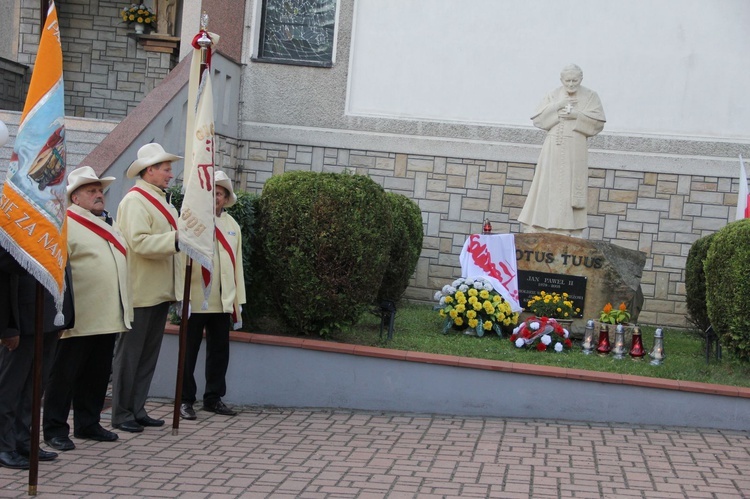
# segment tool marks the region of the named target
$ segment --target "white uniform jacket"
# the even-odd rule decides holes
[[[72,204],[68,209],[68,218],[67,245],[73,283],[75,311],[75,328],[64,331],[62,338],[123,332],[130,328],[131,314],[127,282],[126,242],[115,226],[111,226],[88,210]]]
[[[120,229],[127,243],[128,253],[129,289],[133,307],[149,307],[165,302],[173,302],[182,292],[182,286],[175,286],[175,255],[178,251],[175,244],[175,233],[171,221],[176,222],[178,215],[177,210],[167,202],[165,191],[138,178],[135,187],[130,190],[121,201],[118,210],[117,218]],[[152,197],[161,208],[161,210],[142,194],[133,189],[140,188]],[[165,216],[165,211],[172,217]]]
[[[217,233],[215,237],[213,263],[214,270],[207,309],[203,310],[204,297],[202,292],[201,281],[202,267],[194,262],[192,269],[191,294],[191,313],[225,313],[236,314],[232,321],[236,323],[240,321],[240,306],[246,302],[242,254],[242,237],[239,225],[228,213],[222,212],[221,216],[215,218]],[[227,249],[220,240],[219,232],[224,239],[228,247]]]

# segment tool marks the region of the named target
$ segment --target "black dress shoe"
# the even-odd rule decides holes
[[[136,422],[141,425],[145,427],[159,427],[164,425],[164,420],[151,418],[150,416],[146,416],[142,418],[136,418]]]
[[[98,424],[89,428],[73,433],[76,438],[92,440],[96,441],[109,442],[115,441],[119,438],[117,434],[103,428]]]
[[[114,424],[113,427],[117,429],[120,429],[127,432],[134,433],[138,433],[143,432],[143,426],[137,423],[136,421],[131,420],[118,424]]]
[[[54,452],[46,451],[40,448],[39,453],[39,461],[52,461],[58,457],[58,453]],[[19,448],[17,451],[19,455],[20,455],[28,459],[30,458],[30,454],[28,449],[23,448]]]
[[[211,404],[203,404],[203,410],[221,415],[232,416],[236,415],[237,413],[228,407],[220,400],[216,402]]]
[[[191,404],[186,403],[182,403],[180,407],[180,414],[183,419],[188,420],[196,420],[197,418],[196,414]]]
[[[16,451],[8,452],[10,451],[0,452],[0,466],[12,469],[20,469],[22,470],[29,469],[30,464],[28,459],[22,456]]]
[[[75,449],[75,445],[72,441],[68,436],[60,436],[58,437],[54,437],[44,440],[48,445],[53,448],[60,451],[67,451]]]

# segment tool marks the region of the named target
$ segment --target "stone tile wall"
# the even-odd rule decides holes
[[[119,16],[121,9],[131,3],[106,0],[67,0],[56,4],[61,30],[64,64],[66,115],[104,119],[122,119],[159,83],[176,64],[176,56],[165,53],[146,52],[138,43],[133,34],[133,28],[126,25]],[[38,48],[40,11],[38,0],[22,0],[19,39],[18,62],[33,67]]]
[[[292,170],[342,172],[346,170],[368,175],[389,191],[405,195],[418,203],[422,211],[425,238],[422,254],[406,298],[430,302],[435,291],[460,274],[459,254],[467,235],[481,231],[483,219],[489,218],[496,233],[517,233],[521,230],[517,220],[533,177],[534,165],[458,158],[452,158],[254,142],[241,144],[237,183],[240,188],[259,193],[268,177]],[[734,214],[737,198],[737,181],[728,178],[590,169],[589,186],[589,227],[587,237],[646,252],[647,262],[642,281],[645,302],[639,320],[646,324],[687,327],[684,286],[686,257],[693,241],[723,227]]]
[[[0,58],[0,109],[16,111],[22,111],[26,92],[28,67],[3,58]]]

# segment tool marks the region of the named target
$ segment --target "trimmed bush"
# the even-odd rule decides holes
[[[391,234],[391,246],[388,264],[377,297],[378,302],[386,300],[396,302],[401,298],[408,286],[411,277],[415,270],[422,249],[423,237],[423,229],[421,212],[417,204],[405,196],[393,193],[386,193],[392,217],[393,227]]]
[[[744,361],[750,360],[750,297],[750,219],[730,223],[715,234],[707,253],[705,264],[707,309],[710,321],[724,346]]]
[[[688,314],[688,319],[699,331],[701,337],[705,337],[705,332],[710,325],[710,321],[708,315],[706,299],[706,275],[704,269],[704,263],[711,243],[713,239],[714,234],[712,234],[696,240],[691,247],[686,262],[686,275],[685,279],[686,295],[686,303]]]
[[[388,201],[382,188],[367,176],[297,171],[273,177],[266,182],[261,198],[261,213],[260,228],[264,257],[273,281],[273,298],[276,304],[272,311],[289,326],[303,333],[323,335],[357,321],[362,313],[376,298],[388,260],[390,250],[392,223]]]
[[[254,299],[257,280],[256,273],[253,266],[254,259],[253,242],[257,239],[256,234],[256,212],[254,206],[259,197],[258,195],[242,191],[234,191],[238,199],[234,205],[226,209],[227,213],[231,215],[237,222],[240,227],[242,235],[243,273],[245,284],[246,296],[247,304],[243,305],[243,322],[247,322],[251,312],[248,305]]]

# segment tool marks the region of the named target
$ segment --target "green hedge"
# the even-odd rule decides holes
[[[702,337],[705,336],[705,331],[710,325],[710,320],[708,315],[706,299],[706,275],[704,269],[704,265],[708,251],[715,234],[712,234],[696,240],[691,247],[686,262],[685,284],[686,290],[686,303],[688,314],[688,320],[695,325]]]
[[[421,212],[417,204],[405,196],[393,193],[386,194],[392,216],[393,228],[391,235],[391,247],[389,255],[389,261],[377,297],[378,302],[386,300],[396,302],[400,299],[408,287],[410,279],[415,270],[422,249],[423,239],[423,229]]]
[[[357,175],[307,172],[297,171],[273,177],[266,182],[260,201],[259,231],[265,263],[272,279],[274,307],[272,311],[290,327],[303,333],[324,335],[345,325],[354,324],[363,312],[376,298],[388,261],[391,244],[392,218],[384,190],[368,177]]]
[[[705,264],[707,310],[711,324],[725,346],[743,360],[750,360],[750,295],[750,218],[731,223],[717,232],[714,236],[707,253]]]

